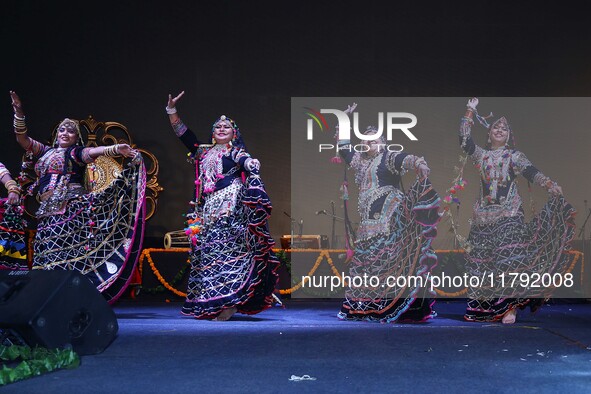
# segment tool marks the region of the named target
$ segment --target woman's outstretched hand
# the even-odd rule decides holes
[[[259,160],[251,158],[247,158],[249,159],[246,159],[245,164],[244,164],[247,171],[251,172],[256,169],[257,170],[261,169],[260,168],[260,164]]]
[[[20,197],[18,193],[14,192],[9,192],[7,200],[7,203],[13,205],[18,205],[20,201]]]
[[[561,195],[563,194],[562,190],[560,186],[556,184],[555,184],[547,190],[552,195]]]
[[[476,110],[476,108],[479,103],[479,102],[478,98],[474,97],[468,100],[467,107],[471,109]]]
[[[167,107],[170,108],[175,108],[176,106],[176,104],[185,93],[185,91],[180,92],[177,96],[173,98],[171,94],[168,95],[168,102]]]
[[[356,109],[357,105],[357,103],[353,103],[352,105],[348,105],[347,109],[344,111],[346,114],[350,114]]]
[[[119,144],[118,149],[118,153],[123,156],[127,158],[135,158],[138,153],[138,151],[132,148],[127,144]]]
[[[23,108],[22,107],[22,103],[19,97],[14,90],[9,92],[10,94],[12,103],[13,110],[16,115],[20,117],[24,116]]]
[[[428,178],[428,177],[430,173],[430,168],[425,164],[420,164],[417,168],[417,172],[419,176],[421,179]]]
[[[344,112],[348,115],[352,113],[356,108],[357,107],[357,103],[353,103],[353,104],[347,106],[347,108]],[[339,128],[338,123],[335,127],[335,134],[334,138],[338,140],[339,130]]]

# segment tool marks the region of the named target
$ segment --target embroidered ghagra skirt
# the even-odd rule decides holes
[[[239,180],[226,188],[214,192],[205,197],[205,206],[211,205],[208,200],[219,199],[221,194],[226,194],[226,198],[232,200],[231,209],[218,218],[206,218],[197,240],[190,253],[191,271],[188,283],[187,297],[181,312],[199,319],[214,319],[225,309],[236,307],[238,313],[255,314],[273,306],[273,294],[278,278],[279,261],[272,250],[275,243],[268,231],[268,220],[272,207],[259,175],[251,175],[246,180],[246,185]]]
[[[545,205],[542,211],[529,222],[525,223],[523,213],[510,217],[503,217],[496,221],[489,223],[472,225],[468,239],[471,249],[468,255],[467,267],[469,275],[489,278],[491,274],[495,281],[495,285],[468,289],[468,306],[464,318],[469,321],[500,321],[504,314],[512,309],[529,307],[534,311],[540,307],[544,300],[552,295],[554,288],[541,286],[537,287],[528,287],[519,285],[511,286],[511,278],[522,274],[531,279],[546,274],[565,274],[571,265],[575,256],[566,253],[574,236],[575,228],[574,218],[575,210],[562,196],[553,196]],[[503,287],[499,278],[503,277],[506,279]]]
[[[24,228],[25,228],[25,223],[22,215],[23,207],[10,205],[6,203],[6,199],[0,199],[0,269],[15,270],[28,270],[26,240]]]
[[[110,303],[115,302],[127,287],[141,250],[145,216],[145,197],[146,175],[144,165],[142,161],[127,168],[105,189],[99,192],[84,194],[68,200],[63,213],[40,217],[34,244],[34,252],[33,269],[56,270],[77,270],[91,280]]]
[[[338,318],[345,320],[361,320],[385,322],[423,322],[433,317],[434,295],[426,283],[429,273],[437,263],[437,258],[432,249],[431,244],[436,235],[436,226],[440,218],[438,211],[440,200],[428,179],[416,181],[410,190],[403,197],[390,219],[390,230],[388,234],[382,234],[356,242],[354,254],[349,271],[349,277],[379,277],[378,285],[373,287],[363,286],[348,288]]]

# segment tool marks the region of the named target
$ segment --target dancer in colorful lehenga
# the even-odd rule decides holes
[[[181,313],[200,319],[228,320],[234,313],[255,314],[273,305],[273,293],[278,277],[279,261],[272,250],[274,242],[269,233],[267,222],[272,208],[259,174],[259,161],[251,157],[244,144],[238,127],[233,120],[223,115],[215,121],[206,143],[198,140],[194,133],[184,125],[177,113],[176,104],[184,92],[173,98],[169,95],[166,110],[175,133],[188,149],[195,166],[195,195],[189,215],[187,233],[191,242],[191,269],[186,300]]]
[[[562,188],[534,167],[523,153],[515,149],[513,133],[506,118],[502,117],[490,124],[477,113],[478,98],[472,98],[468,102],[465,114],[461,121],[459,137],[462,149],[470,156],[481,176],[481,189],[480,198],[475,204],[468,242],[468,270],[470,275],[489,278],[491,274],[494,279],[493,286],[485,285],[469,289],[469,299],[465,319],[471,321],[499,321],[508,324],[515,323],[517,308],[524,309],[527,305],[535,312],[551,294],[554,288],[541,286],[537,288],[502,286],[499,278],[523,274],[533,278],[535,274],[564,274],[573,257],[565,253],[574,235],[574,208],[562,197]],[[549,200],[542,210],[529,223],[525,223],[521,197],[517,190],[516,177],[519,173],[528,180],[544,188],[551,194]],[[476,145],[471,135],[471,127],[474,115],[489,130],[486,148]]]
[[[10,173],[2,163],[0,163],[0,182],[6,187],[8,194],[7,198],[0,199],[0,269],[17,270],[28,270],[26,251],[25,224],[23,218],[23,208],[20,204],[20,197],[21,191],[19,186],[16,181],[12,178]]]
[[[14,130],[18,143],[26,150],[27,166],[33,165],[38,179],[29,190],[36,193],[40,206],[36,213],[37,227],[34,244],[33,269],[54,270],[78,270],[92,281],[109,302],[114,302],[125,289],[135,266],[141,247],[144,221],[145,171],[141,155],[127,144],[119,144],[88,148],[84,147],[78,121],[66,118],[59,124],[52,146],[45,145],[29,137],[21,101],[15,92],[10,92],[14,111]],[[129,167],[123,171],[109,187],[99,192],[88,192],[84,185],[86,166],[101,155],[108,156],[122,156],[133,159]]]
[[[378,287],[365,286],[361,287],[349,286],[338,318],[345,320],[364,320],[386,322],[423,322],[435,316],[433,309],[434,295],[426,281],[431,270],[437,263],[437,258],[430,245],[436,234],[436,226],[440,218],[438,211],[440,199],[427,177],[431,171],[423,158],[402,152],[390,152],[385,147],[385,141],[381,138],[362,142],[368,146],[364,153],[353,151],[350,141],[338,141],[340,155],[355,172],[355,181],[359,188],[358,208],[361,219],[354,244],[354,254],[350,263],[349,277],[379,277]],[[408,192],[401,191],[401,176],[409,170],[417,173],[416,180]],[[420,276],[425,282],[421,285],[420,281],[405,287],[401,280],[398,285],[393,282],[397,278],[407,279]],[[364,134],[369,135],[379,132],[375,127],[368,127]],[[351,113],[357,104],[353,104],[346,112]]]

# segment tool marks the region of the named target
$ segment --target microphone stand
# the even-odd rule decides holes
[[[300,219],[299,226],[299,235],[298,246],[299,248],[303,248],[304,243],[303,240],[303,219]]]
[[[581,227],[581,229],[578,235],[582,239],[583,243],[583,250],[584,254],[586,252],[585,247],[586,249],[585,243],[585,239],[586,233],[585,235],[586,229],[586,224],[591,214],[591,210],[589,210],[587,216],[584,222]],[[585,210],[586,211],[588,210],[587,207],[587,200],[584,200]]]
[[[585,210],[588,211],[586,218],[582,225],[580,230],[578,236],[581,237],[583,245],[583,256],[587,256],[588,254],[588,247],[586,237],[586,225],[588,221],[591,216],[591,209],[587,209],[587,200],[584,200],[585,206]],[[585,275],[586,277],[581,278],[584,284],[586,280],[589,276],[590,275]],[[587,299],[588,302],[591,299]]]
[[[331,200],[332,220],[331,238],[331,242],[330,247],[334,249],[336,244],[336,240],[335,227],[336,223],[335,206],[335,202]]]
[[[586,231],[585,230],[586,224],[589,219],[591,215],[591,209],[589,209],[585,220],[581,227],[580,231],[578,235],[584,242],[585,240]]]
[[[325,210],[316,211],[316,215],[325,215],[332,218],[331,242],[330,246],[334,249],[336,246],[336,229],[335,231],[337,221],[343,222],[346,220],[342,217],[340,217],[335,214],[335,210],[334,201],[331,201],[332,209],[332,213],[329,213]]]
[[[318,211],[317,215],[325,215],[332,218],[337,221],[344,221],[344,218],[327,212],[324,210],[322,211]]]
[[[586,231],[586,224],[591,216],[591,209],[588,209],[588,212],[585,220],[581,227],[581,228],[578,235],[582,240],[583,244],[583,252],[586,256],[588,247],[587,248]]]
[[[454,235],[454,248],[455,250],[459,249],[459,242],[456,236],[457,230],[459,227],[459,216],[460,206],[461,205],[457,204],[457,207],[456,212],[457,210],[456,217],[456,223],[455,223],[451,225],[455,227],[453,229]]]
[[[283,213],[288,217],[290,218],[290,243],[289,247],[291,248],[293,247],[294,233],[295,221],[288,213],[284,211]]]

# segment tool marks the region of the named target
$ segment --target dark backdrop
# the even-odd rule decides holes
[[[197,133],[206,133],[215,119],[223,113],[234,118],[240,126],[249,149],[263,163],[262,174],[275,207],[270,230],[275,237],[289,232],[290,190],[290,96],[588,96],[591,91],[590,36],[586,14],[577,2],[525,2],[471,1],[460,2],[394,1],[88,1],[20,1],[3,3],[0,22],[2,60],[0,78],[0,126],[1,137],[0,158],[14,173],[18,170],[20,151],[12,135],[12,115],[8,91],[14,88],[24,101],[30,134],[42,140],[56,123],[64,117],[84,118],[91,114],[97,119],[117,121],[128,126],[138,145],[152,151],[161,162],[160,183],[166,189],[161,195],[158,211],[147,226],[147,237],[160,238],[166,232],[182,228],[182,214],[191,195],[192,169],[185,160],[185,151],[171,131],[164,110],[168,93],[188,92],[178,107],[183,120]]]

